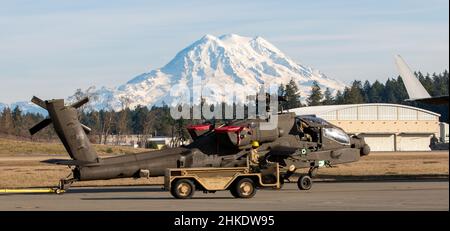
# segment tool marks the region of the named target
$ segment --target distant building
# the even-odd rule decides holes
[[[152,148],[153,144],[156,145],[156,149],[160,149],[164,147],[171,147],[176,142],[178,142],[177,146],[183,143],[176,141],[171,137],[156,136],[154,137],[146,135],[108,135],[106,139],[106,144],[111,145],[127,146],[131,146],[136,148],[140,147],[141,148]],[[104,138],[102,136],[102,141]]]
[[[138,144],[140,140],[142,140],[143,135],[109,135],[106,137],[106,141],[105,144],[112,145],[127,146],[131,146],[135,147],[136,145],[140,146]],[[103,135],[101,139],[103,142],[105,139],[105,137]]]
[[[373,104],[325,105],[327,106],[313,106],[291,109],[289,111],[294,112],[298,115],[315,115],[324,119],[337,126],[341,127],[348,133],[363,136],[370,147],[372,151],[425,151],[430,150],[430,140],[434,135],[441,138],[440,129],[439,114],[426,110],[414,107],[397,104],[371,103]]]
[[[447,123],[442,122],[441,124],[440,122],[440,142],[445,143],[449,143],[449,124]]]
[[[170,137],[164,137],[161,136],[157,137],[151,137],[147,139],[147,141],[152,142],[156,145],[157,149],[162,149],[163,147],[170,146],[171,144],[172,138]]]

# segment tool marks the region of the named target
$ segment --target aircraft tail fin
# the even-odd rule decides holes
[[[396,55],[395,58],[397,68],[406,88],[410,100],[426,98],[430,98],[431,96],[429,94],[420,82],[416,77],[400,55]]]
[[[99,163],[100,160],[87,135],[90,131],[90,128],[80,123],[76,109],[88,102],[88,98],[85,98],[71,105],[64,105],[64,99],[48,100],[44,101],[34,96],[31,101],[37,105],[47,110],[50,116],[29,129],[30,134],[32,135],[51,124],[53,124],[54,129],[70,156],[76,162],[69,162],[72,163],[83,163],[83,165],[90,164]]]

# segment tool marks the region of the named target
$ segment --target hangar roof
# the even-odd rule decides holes
[[[350,108],[356,107],[375,106],[386,106],[397,107],[406,108],[419,111],[433,115],[438,117],[441,115],[439,114],[434,112],[419,108],[405,105],[398,104],[380,103],[368,103],[366,104],[355,104],[333,105],[311,106],[309,106],[291,109],[289,109],[290,112],[294,112],[298,115],[313,115],[321,114],[333,111]]]

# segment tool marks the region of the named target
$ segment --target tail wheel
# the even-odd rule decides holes
[[[187,179],[181,179],[176,181],[171,189],[171,193],[175,198],[180,199],[187,199],[192,197],[195,191],[195,186],[193,182],[191,180]]]
[[[312,180],[310,176],[306,175],[302,176],[301,176],[297,182],[297,185],[300,190],[307,190],[311,189],[312,185]]]
[[[318,167],[314,167],[310,168],[310,169],[308,173],[308,175],[312,178],[316,176],[318,171]]]
[[[237,198],[249,198],[253,197],[256,193],[257,190],[254,181],[249,178],[242,178],[244,179],[240,179],[230,190],[232,195]]]
[[[360,155],[363,156],[368,155],[370,152],[370,147],[366,144],[365,143],[363,147],[360,151]]]

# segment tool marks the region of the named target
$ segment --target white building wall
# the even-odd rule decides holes
[[[354,134],[365,134],[367,142],[373,151],[394,151],[395,149],[403,151],[417,150],[416,151],[430,150],[429,146],[431,134],[434,134],[439,137],[440,133],[446,133],[438,131],[445,130],[445,126],[440,129],[439,124],[439,114],[416,108],[402,105],[390,104],[357,104],[353,105],[341,105],[306,107],[292,110],[299,115],[309,115],[313,114],[343,128],[348,132]],[[448,143],[448,124],[447,127],[447,134],[446,138]]]
[[[441,142],[443,142],[448,143],[449,141],[449,124],[447,123],[442,122],[441,124],[440,122],[440,137],[439,135]]]
[[[429,146],[430,145],[430,141],[431,135],[423,134],[412,134],[410,135],[401,135],[397,136],[397,151],[429,151],[431,150]]]
[[[369,134],[365,134],[364,137],[365,142],[370,146],[371,151],[395,151],[395,139],[393,133],[392,135],[380,134],[376,135],[376,134],[373,135]]]
[[[378,120],[387,120],[385,121],[392,120],[397,120],[397,107],[389,106],[378,106]]]
[[[417,120],[417,111],[412,109],[399,107],[398,110],[398,120]]]
[[[349,108],[338,110],[337,113],[337,119],[340,120],[357,120],[357,107],[351,107],[353,108]]]
[[[358,107],[358,120],[376,120],[378,119],[377,110],[378,112],[378,107],[376,106],[361,106],[363,107]]]

